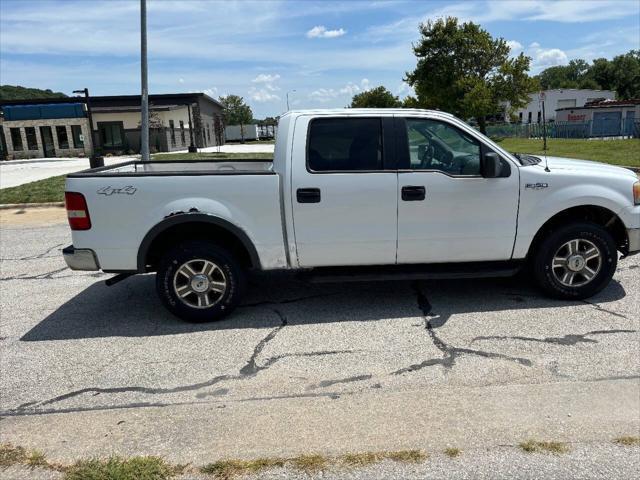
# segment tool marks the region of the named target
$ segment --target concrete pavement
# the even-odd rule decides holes
[[[0,162],[0,188],[12,187],[35,181],[79,171],[89,168],[89,158],[43,158],[36,159],[4,161]],[[210,147],[199,149],[201,153],[221,152],[226,153],[257,153],[274,152],[274,144],[229,144],[218,147]],[[121,156],[105,157],[105,165],[111,165],[139,158],[138,156]],[[171,153],[186,153],[186,150]]]
[[[580,478],[602,478],[598,465],[608,465],[615,479],[636,474],[638,449],[613,447],[612,438],[640,433],[640,257],[623,259],[611,285],[588,301],[568,302],[546,299],[522,279],[309,285],[286,275],[259,275],[252,277],[250,293],[236,313],[220,323],[188,325],[166,313],[155,296],[153,275],[136,276],[109,288],[102,283],[109,275],[66,270],[59,251],[71,241],[62,210],[51,210],[49,221],[34,213],[0,212],[2,223],[0,285],[2,371],[0,377],[0,429],[2,440],[44,451],[51,460],[68,461],[90,456],[156,454],[172,462],[202,464],[222,458],[247,458],[419,448],[434,453],[452,445],[470,454],[459,461],[440,458],[421,466],[386,464],[350,474],[354,478],[436,478],[445,466],[459,472],[479,472],[476,478],[537,478],[535,469],[548,462],[519,452],[516,444],[529,438],[569,442],[573,451],[557,462],[557,472],[586,471]]]

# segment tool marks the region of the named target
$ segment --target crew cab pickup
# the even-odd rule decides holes
[[[233,310],[243,295],[248,270],[297,270],[320,279],[431,278],[511,275],[528,265],[533,279],[549,295],[570,299],[586,298],[602,290],[614,275],[620,251],[623,257],[640,250],[640,183],[632,170],[594,162],[511,154],[453,115],[437,111],[398,109],[291,110],[280,118],[273,162],[239,161],[136,161],[69,174],[66,183],[66,206],[74,244],[63,251],[68,267],[77,270],[99,270],[126,275],[156,271],[157,292],[168,310],[188,321],[215,321]]]

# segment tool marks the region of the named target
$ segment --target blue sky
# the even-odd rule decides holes
[[[523,51],[533,59],[532,74],[552,65],[566,64],[572,58],[610,57],[640,47],[640,0],[518,1],[341,1],[188,1],[148,0],[149,78],[151,93],[203,91],[215,97],[231,93],[244,96],[258,118],[281,113],[286,109],[286,92],[290,92],[291,108],[343,107],[349,103],[353,94],[381,84],[404,98],[411,90],[402,81],[404,73],[416,64],[410,44],[417,39],[419,22],[449,15],[479,23],[493,35],[507,39],[515,52]],[[139,2],[126,0],[42,1],[0,0],[0,82],[69,92],[86,86],[96,95],[139,93]]]

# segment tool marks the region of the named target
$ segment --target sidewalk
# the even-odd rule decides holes
[[[0,162],[0,188],[6,188],[20,185],[35,181],[79,171],[90,168],[88,158],[42,158],[40,159],[31,159],[4,161]],[[110,165],[127,161],[137,158],[136,156],[115,156],[113,157],[105,157],[105,165]]]
[[[38,158],[34,159],[13,160],[0,162],[0,188],[12,187],[35,181],[79,171],[89,168],[89,158]],[[199,153],[212,153],[216,152],[233,153],[261,153],[274,151],[274,144],[230,144],[217,147],[208,147],[199,149]],[[140,158],[139,154],[138,155],[104,157],[105,165],[111,165]],[[182,150],[168,153],[187,153],[187,150]]]

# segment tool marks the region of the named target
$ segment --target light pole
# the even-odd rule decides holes
[[[289,110],[289,93],[294,93],[297,91],[295,90],[291,90],[286,93],[286,97],[287,111]]]
[[[89,124],[89,139],[91,147],[90,162],[90,167],[93,168],[104,166],[102,157],[99,157],[96,152],[99,146],[99,135],[98,133],[96,145],[94,145],[93,124],[92,113],[89,94],[88,87],[80,90],[75,90],[71,93],[78,94],[84,94],[85,99],[85,103],[87,107],[87,113]]]
[[[141,24],[141,161],[146,162],[150,161],[149,150],[149,115],[148,92],[147,57],[147,33],[146,10],[146,0],[141,0],[141,16],[140,20]]]

